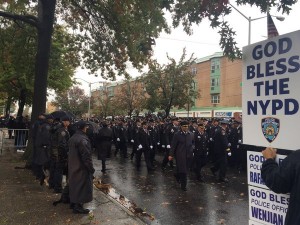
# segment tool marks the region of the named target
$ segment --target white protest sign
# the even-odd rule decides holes
[[[263,188],[268,189],[268,188],[264,183],[264,182],[261,177],[261,168],[262,164],[265,160],[261,152],[247,151],[247,169],[248,185],[252,185],[254,186]],[[285,155],[281,155],[277,154],[276,161],[276,162],[280,164],[282,160],[286,157]]]
[[[262,164],[265,160],[261,152],[247,151],[247,175],[248,179],[249,201],[249,224],[256,225],[254,221],[258,221],[263,224],[270,224],[283,225],[285,218],[290,196],[286,194],[278,194],[271,191],[264,183],[261,176],[261,170]],[[276,158],[276,162],[280,165],[282,161],[286,156],[277,154]]]
[[[257,221],[263,224],[269,224],[284,225],[285,218],[288,206],[289,200],[289,195],[278,195],[271,191],[251,186],[249,186],[249,220]]]
[[[300,108],[299,110],[300,97],[300,31],[296,31],[288,34],[283,35],[261,42],[250,45],[243,48],[243,71],[242,75],[243,87],[242,98],[243,120],[243,143],[258,146],[270,146],[283,149],[292,150],[300,149],[300,141],[294,141],[299,139],[298,125],[300,122]]]

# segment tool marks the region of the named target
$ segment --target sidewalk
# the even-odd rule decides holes
[[[0,225],[33,225],[31,224],[43,225],[76,224],[127,225],[140,225],[144,224],[139,218],[94,187],[94,198],[92,202],[84,206],[92,210],[94,217],[92,218],[86,215],[73,214],[68,204],[59,203],[56,207],[51,204],[60,199],[60,194],[54,194],[52,190],[45,186],[40,186],[39,182],[35,179],[30,170],[22,169],[26,163],[21,160],[21,154],[17,153],[13,148],[8,149],[4,149],[2,155],[0,152]],[[16,170],[15,166],[21,168]]]

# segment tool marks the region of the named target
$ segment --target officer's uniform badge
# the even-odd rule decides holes
[[[269,143],[273,142],[278,135],[280,128],[280,120],[276,118],[270,117],[266,117],[261,120],[261,126],[263,134],[266,139]]]

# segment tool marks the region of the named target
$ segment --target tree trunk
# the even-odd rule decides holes
[[[25,89],[21,89],[19,98],[19,102],[18,104],[19,106],[17,114],[17,117],[21,117],[23,113],[26,100],[27,94],[27,90]]]
[[[53,30],[54,20],[54,16],[56,4],[56,0],[39,0],[38,5],[38,22],[39,20],[38,28],[38,41],[35,70],[34,89],[32,109],[31,123],[37,120],[39,114],[44,113],[46,108],[47,84],[49,63],[50,53],[51,41]],[[32,162],[33,147],[31,140],[31,130],[29,133],[29,140],[28,145],[24,154],[23,158],[27,160],[26,167],[30,167]]]
[[[45,112],[46,105],[47,87],[47,83],[49,63],[50,51],[52,33],[53,33],[54,16],[56,4],[56,0],[39,0],[38,7],[38,18],[39,22],[38,31],[38,42],[36,60],[34,87],[33,104],[31,121],[35,121],[38,117],[38,115]]]

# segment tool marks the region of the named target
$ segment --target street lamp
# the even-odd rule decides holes
[[[81,78],[75,78],[75,80],[80,80],[86,82],[88,85],[89,83],[89,94],[88,109],[88,121],[90,117],[91,100],[91,85],[97,83],[104,83],[100,81],[96,82],[89,82]]]
[[[245,16],[243,13],[230,3],[228,4],[233,8],[248,21],[249,25],[248,26],[248,45],[252,44],[251,43],[251,22],[257,20],[267,17],[268,16],[257,17],[259,18],[253,18]],[[276,18],[276,19],[280,21],[284,21],[285,19],[285,17],[279,16],[275,16],[271,15],[271,16]]]

